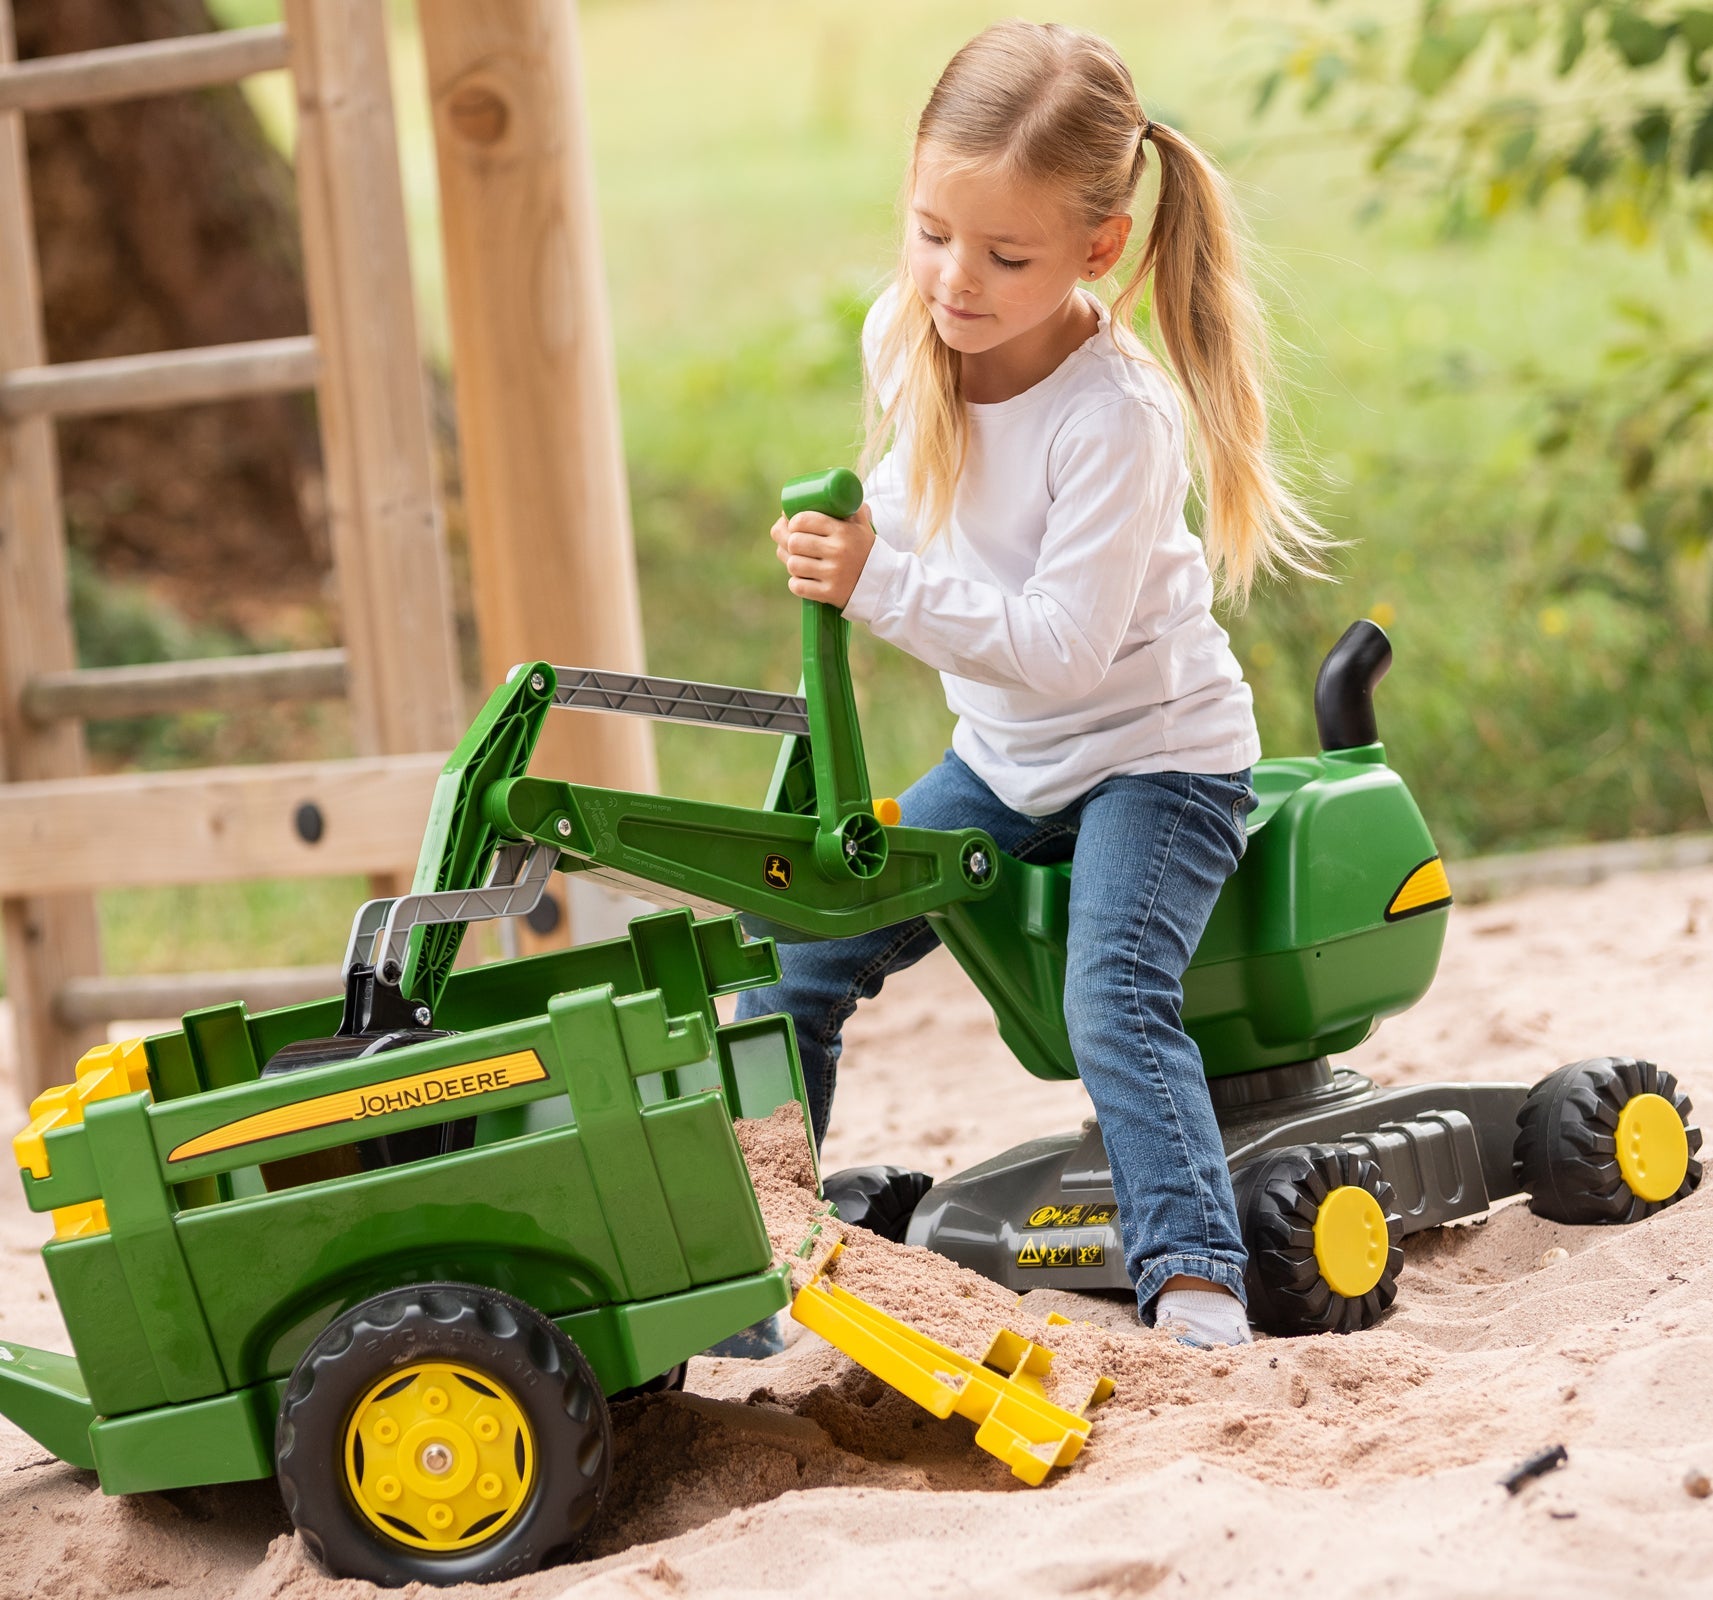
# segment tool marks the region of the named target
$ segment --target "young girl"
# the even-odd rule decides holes
[[[1186,137],[1146,117],[1122,60],[1105,40],[1064,27],[1013,21],[991,27],[960,50],[940,78],[919,121],[908,177],[906,239],[897,280],[873,307],[862,334],[871,413],[867,503],[851,522],[805,513],[771,530],[793,594],[829,603],[940,671],[957,724],[945,761],[899,796],[906,826],[985,828],[1003,850],[1025,861],[1073,860],[1065,1004],[1070,1040],[1110,1157],[1129,1274],[1144,1318],[1199,1346],[1247,1342],[1244,1245],[1198,1049],[1181,1026],[1181,981],[1222,885],[1244,851],[1251,765],[1261,752],[1248,687],[1212,610],[1215,580],[1241,603],[1258,568],[1312,571],[1325,536],[1276,476],[1268,452],[1260,313],[1243,276],[1221,178]],[[785,1010],[795,1023],[818,1141],[827,1131],[843,1022],[893,973],[923,958],[939,941],[921,919],[865,936],[781,947],[782,983],[743,997],[742,1016]],[[1191,536],[1183,514],[1190,478],[1181,410],[1173,384],[1128,331],[1133,309],[1151,276],[1153,321],[1195,419],[1205,506],[1205,544]],[[1160,166],[1158,198],[1141,256],[1111,310],[1081,285],[1107,279],[1123,258],[1150,146]]]

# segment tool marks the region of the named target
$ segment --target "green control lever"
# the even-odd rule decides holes
[[[849,624],[831,604],[805,600],[803,607],[803,683],[810,730],[807,742],[807,764],[812,772],[816,834],[813,857],[822,874],[834,882],[875,877],[885,865],[888,849],[885,831],[875,816],[848,662]],[[781,507],[786,519],[813,510],[843,521],[853,517],[863,502],[863,484],[853,471],[838,468],[789,480],[781,492]],[[805,753],[799,736],[791,736],[782,752],[769,805],[778,809],[782,781],[794,766],[804,778]]]

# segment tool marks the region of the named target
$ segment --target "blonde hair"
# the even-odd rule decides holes
[[[1185,135],[1145,118],[1124,62],[1106,40],[1070,27],[1013,20],[993,25],[960,49],[941,75],[919,120],[906,186],[906,204],[924,148],[954,164],[1053,187],[1089,227],[1130,211],[1151,141],[1160,165],[1159,194],[1148,234],[1112,309],[1112,337],[1125,349],[1138,302],[1152,277],[1152,326],[1190,406],[1204,510],[1204,544],[1220,596],[1243,605],[1258,571],[1318,575],[1329,537],[1284,481],[1268,439],[1266,387],[1271,374],[1262,309],[1247,277],[1228,187],[1209,159]],[[962,356],[942,342],[901,259],[896,307],[867,376],[865,471],[909,419],[908,501],[927,542],[948,523],[970,440],[962,392]],[[901,380],[889,403],[881,403],[874,380],[889,373]]]

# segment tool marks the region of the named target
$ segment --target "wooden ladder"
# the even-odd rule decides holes
[[[8,992],[15,1012],[22,1097],[70,1076],[77,1059],[117,1017],[166,1016],[238,996],[259,1007],[333,992],[339,975],[331,968],[122,980],[101,976],[95,892],[106,888],[348,873],[389,874],[412,867],[434,780],[463,722],[446,556],[433,491],[429,427],[411,292],[382,0],[284,0],[285,23],[16,63],[10,0],[0,0],[0,891]],[[283,67],[294,73],[298,113],[297,174],[311,334],[211,348],[46,366],[23,132],[23,114],[196,89]],[[340,589],[344,649],[90,671],[75,669],[54,433],[56,416],[170,406],[312,387],[317,395],[334,562]],[[287,697],[346,698],[359,754],[351,759],[86,777],[83,720],[205,708],[265,707]]]

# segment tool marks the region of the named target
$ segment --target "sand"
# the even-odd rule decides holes
[[[1012,1321],[1057,1309],[1087,1320],[1119,1383],[1078,1463],[1032,1491],[974,1447],[968,1422],[936,1422],[806,1332],[769,1362],[692,1361],[688,1392],[617,1407],[615,1482],[602,1528],[579,1563],[480,1592],[505,1597],[837,1595],[1286,1595],[1382,1590],[1388,1596],[1648,1596],[1713,1594],[1713,1501],[1685,1487],[1713,1469],[1713,1183],[1703,1192],[1629,1229],[1571,1229],[1536,1219],[1521,1203],[1408,1241],[1397,1305],[1376,1329],[1351,1337],[1267,1341],[1233,1352],[1195,1352],[1138,1328],[1123,1301],[1037,1293],[1012,1310]],[[1538,890],[1456,913],[1434,993],[1345,1060],[1383,1081],[1537,1078],[1564,1061],[1612,1051],[1645,1055],[1670,1068],[1713,1120],[1713,869],[1614,878],[1592,888]],[[0,1597],[331,1600],[374,1593],[366,1584],[327,1580],[299,1552],[270,1484],[114,1500],[0,1423]],[[942,1174],[1087,1113],[1080,1086],[1034,1082],[1008,1059],[980,1002],[950,962],[936,957],[900,979],[851,1028],[826,1166],[887,1159]],[[46,1228],[0,1190],[0,1336],[66,1348],[36,1252]],[[1568,1463],[1512,1496],[1498,1480],[1521,1460],[1561,1443]]]

